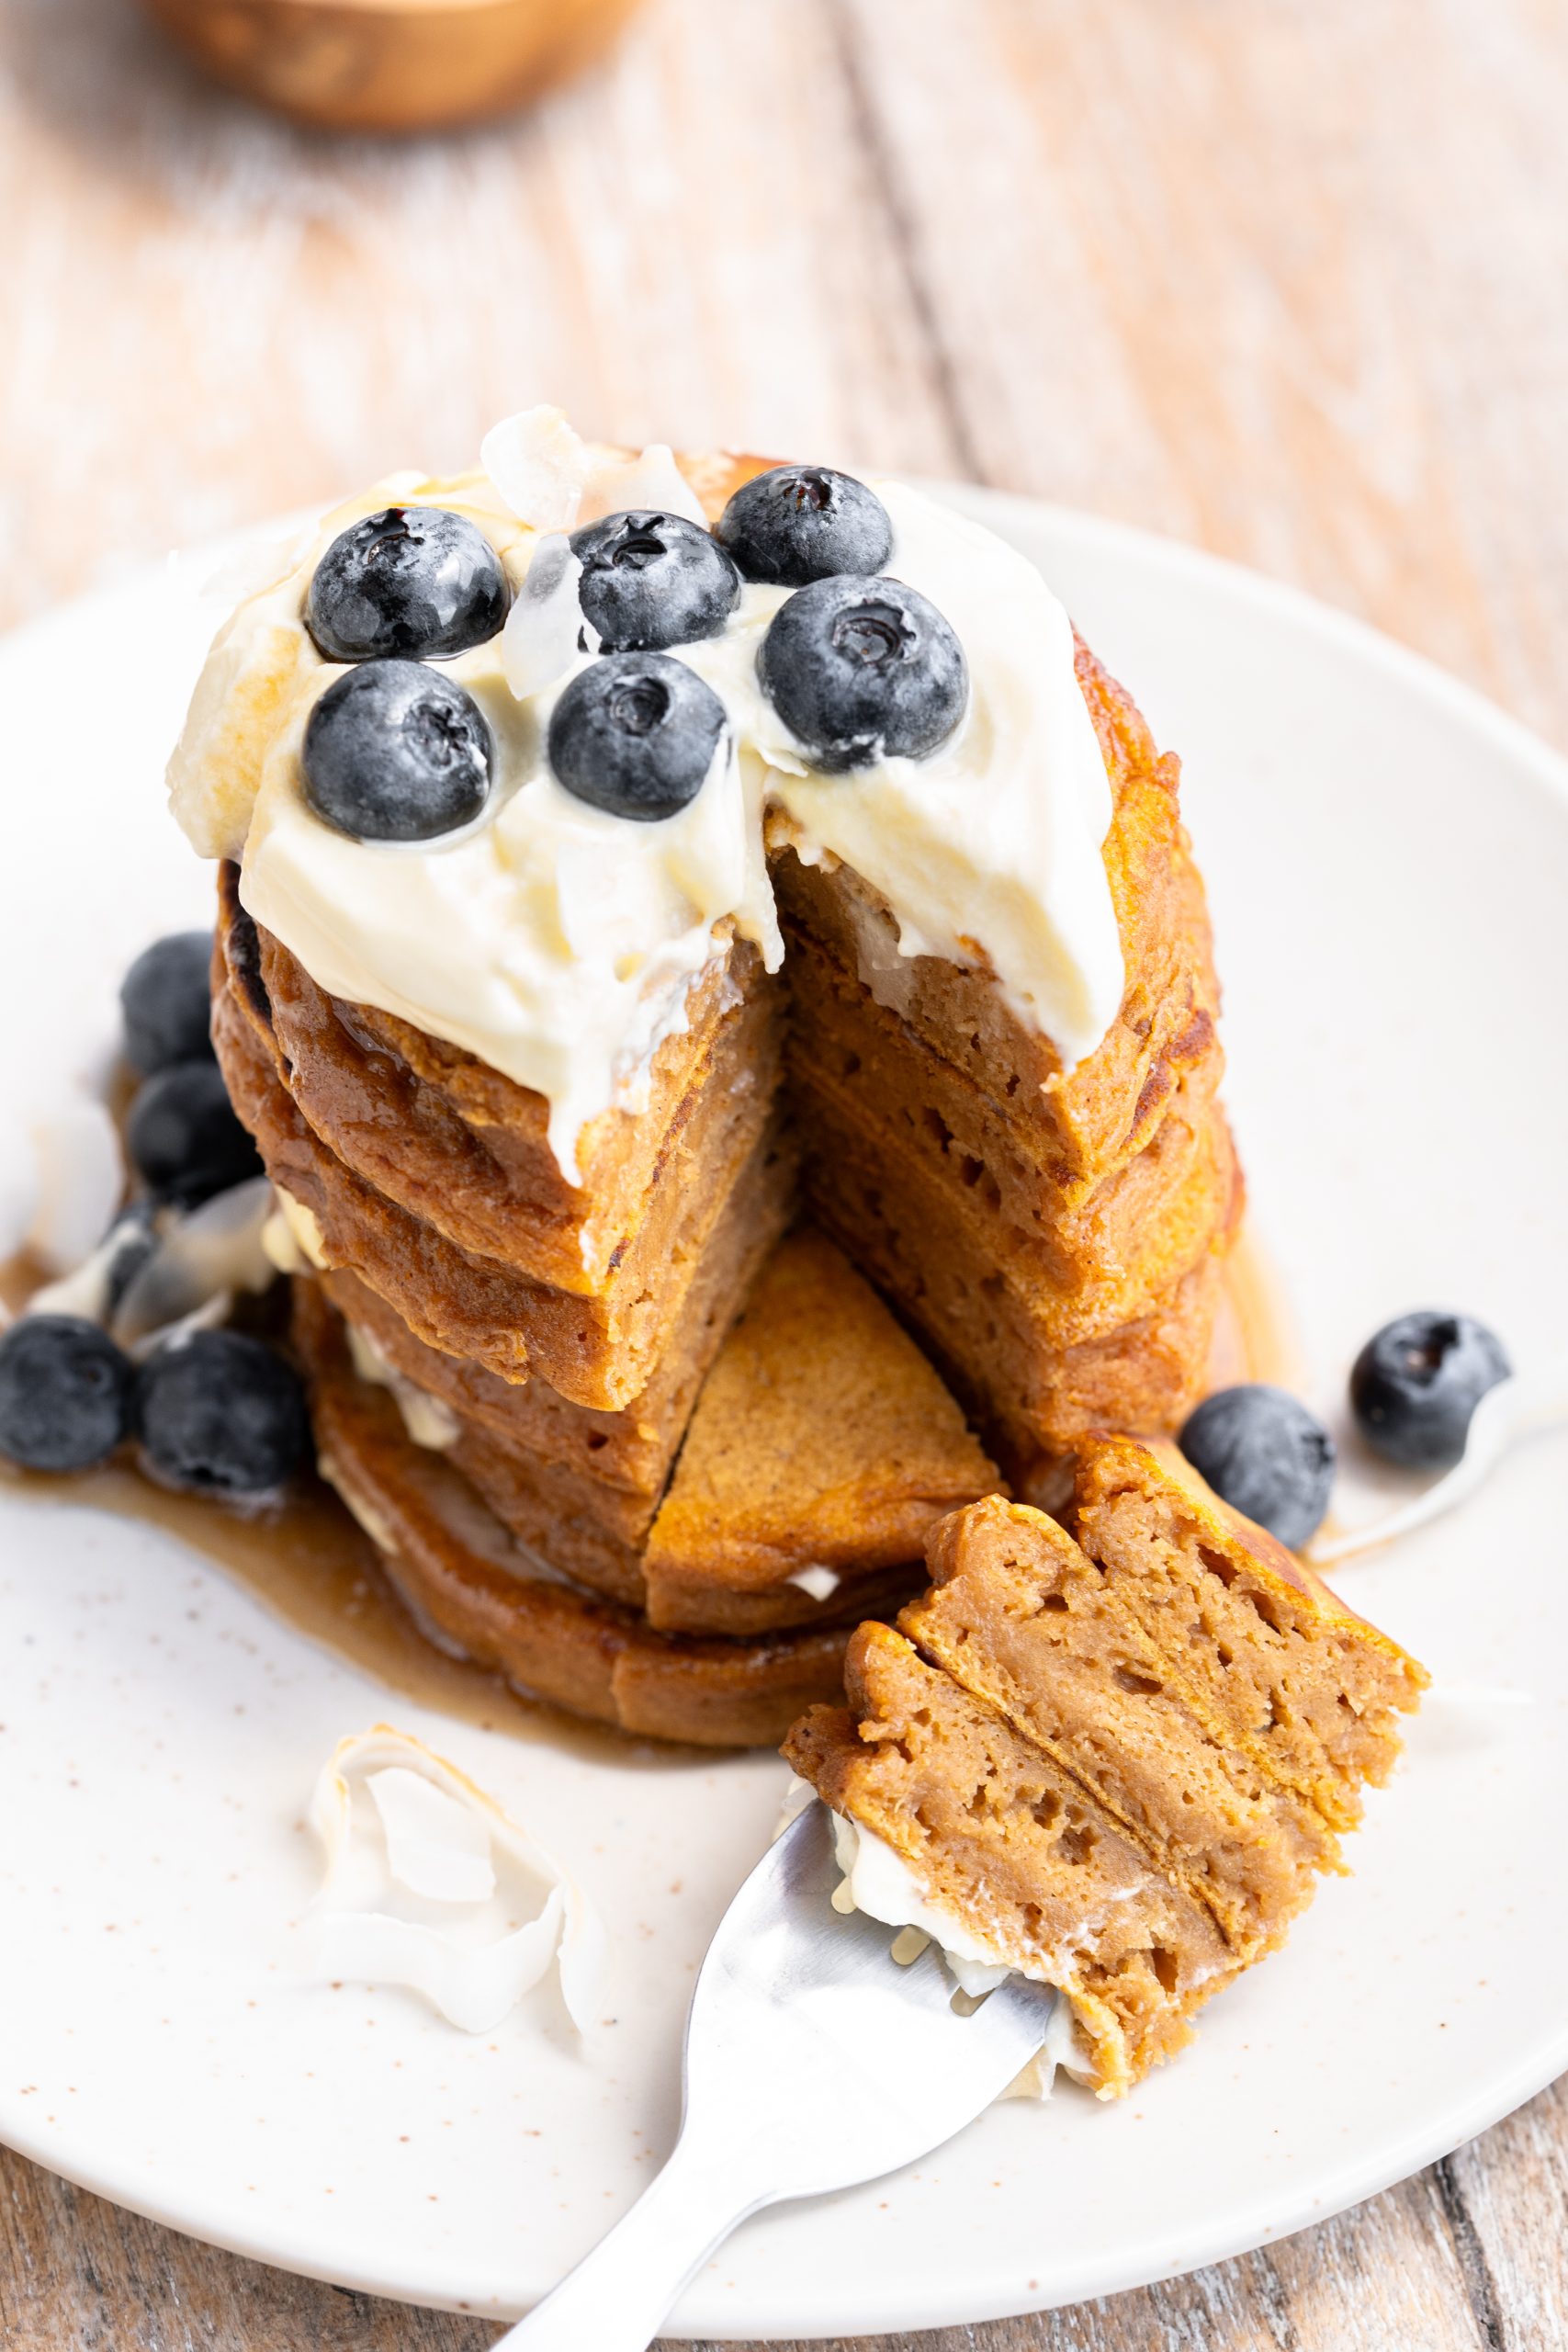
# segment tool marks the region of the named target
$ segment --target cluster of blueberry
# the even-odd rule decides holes
[[[1425,1469],[1449,1468],[1463,1455],[1474,1411],[1482,1397],[1512,1374],[1509,1359],[1495,1336],[1474,1317],[1446,1311],[1419,1309],[1380,1329],[1358,1354],[1349,1379],[1349,1404],[1358,1430],[1371,1450],[1399,1466]],[[1330,1434],[1296,1397],[1269,1384],[1250,1384],[1217,1392],[1198,1407],[1180,1432],[1179,1448],[1218,1495],[1293,1549],[1305,1544],[1320,1526],[1329,1505],[1337,1453]]]
[[[145,1191],[116,1224],[102,1322],[70,1313],[25,1314],[0,1337],[0,1456],[26,1468],[62,1473],[92,1467],[133,1438],[151,1474],[166,1485],[236,1497],[276,1490],[307,1454],[309,1422],[299,1378],[283,1357],[256,1338],[232,1330],[192,1330],[134,1362],[104,1327],[156,1243],[159,1225],[263,1172],[254,1145],[230,1104],[209,1040],[209,933],[186,933],[158,941],[133,963],[121,989],[125,1059],[141,1078],[125,1125],[128,1151]]]
[[[830,469],[790,465],[757,476],[734,494],[712,534],[681,515],[643,511],[610,514],[573,535],[583,621],[598,640],[599,657],[560,695],[548,725],[547,755],[558,782],[580,799],[623,818],[652,822],[677,813],[700,791],[728,722],[720,697],[667,649],[721,634],[748,581],[793,589],[769,626],[757,660],[761,686],[816,767],[839,774],[888,754],[919,757],[933,752],[959,724],[967,696],[967,664],[953,628],[927,599],[883,572],[892,552],[892,527],[884,503],[863,483]],[[496,552],[474,523],[444,508],[415,507],[374,513],[334,538],[313,574],[304,617],[327,659],[356,665],[321,696],[307,725],[302,761],[307,799],[325,820],[355,839],[428,841],[470,822],[485,806],[495,749],[479,705],[457,681],[429,666],[489,640],[505,622],[510,593]]]

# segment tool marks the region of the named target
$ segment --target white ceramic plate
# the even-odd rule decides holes
[[[584,1756],[427,1715],[275,1623],[220,1573],[152,1530],[11,1500],[0,1507],[0,2136],[57,2171],[188,2232],[288,2267],[399,2297],[510,2314],[543,2292],[633,2195],[671,2141],[683,2005],[710,1927],[770,1827],[784,1771],[775,1761]],[[1523,1363],[1561,1345],[1564,1303],[1560,1216],[1568,1135],[1561,1027],[1568,989],[1568,770],[1514,724],[1410,655],[1298,596],[1173,545],[1013,499],[962,495],[1036,559],[1187,766],[1186,806],[1212,887],[1227,990],[1232,1100],[1261,1221],[1296,1307],[1319,1403],[1331,1408],[1359,1340],[1407,1305],[1454,1302],[1495,1321]],[[1213,2005],[1190,2053],[1118,2108],[1069,2094],[997,2110],[909,2175],[749,2224],[690,2290],[670,2332],[700,2336],[849,2335],[967,2322],[1110,2292],[1258,2245],[1374,2192],[1491,2122],[1568,2065],[1568,2000],[1540,1961],[1568,1941],[1560,1793],[1568,1781],[1568,1577],[1561,1527],[1568,1439],[1543,1439],[1507,1464],[1480,1506],[1342,1579],[1348,1596],[1428,1661],[1438,1683],[1394,1787],[1372,1802],[1351,1880],[1327,1883],[1288,1949]],[[64,611],[0,648],[9,775],[0,887],[0,1002],[12,1104],[44,1103],[103,1055],[117,974],[148,935],[206,912],[208,880],[163,817],[159,775],[210,618],[159,575]],[[581,2050],[547,1996],[488,2040],[467,2041],[403,1996],[308,1982],[298,1920],[315,1877],[301,1805],[336,1737],[385,1715],[426,1737],[500,1794],[580,1871],[618,1939],[607,2021]],[[25,1123],[0,1139],[0,1197],[26,1191]]]

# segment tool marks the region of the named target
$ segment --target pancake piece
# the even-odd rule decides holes
[[[1106,1580],[1060,1526],[1040,1510],[995,1498],[955,1514],[934,1532],[930,1551],[931,1588],[900,1614],[899,1627],[927,1657],[990,1705],[1095,1795],[1164,1875],[1206,1906],[1238,1961],[1255,1959],[1281,1940],[1288,1923],[1312,1899],[1314,1871],[1341,1869],[1337,1840],[1313,1806],[1275,1786],[1248,1760],[1212,1736],[1197,1714],[1167,1686],[1164,1664],[1123,1597],[1121,1578]]]
[[[654,1521],[644,1565],[650,1622],[660,1626],[687,1623],[694,1602],[717,1587],[740,1598],[774,1593],[797,1575],[826,1577],[825,1595],[878,1571],[903,1568],[913,1582],[930,1530],[946,1512],[998,1486],[998,1475],[930,1364],[836,1248],[808,1229],[789,1237],[773,1255],[703,1387],[671,1487]]]
[[[333,1304],[400,1375],[446,1403],[466,1425],[509,1451],[521,1451],[658,1504],[685,1431],[695,1396],[740,1302],[748,1295],[762,1263],[790,1220],[795,1202],[794,1155],[775,1132],[768,1133],[739,1181],[704,1252],[650,1383],[618,1411],[577,1405],[540,1377],[510,1382],[481,1363],[425,1344],[386,1300],[346,1267],[328,1268],[320,1277]]]
[[[452,1360],[398,1341],[385,1312],[338,1325],[333,1272],[297,1281],[302,1351],[315,1359],[346,1353],[353,1384],[396,1405],[405,1439],[439,1458],[546,1570],[638,1613],[661,1633],[750,1637],[894,1610],[921,1580],[928,1532],[960,1502],[995,1488],[997,1474],[935,1374],[869,1289],[819,1235],[804,1230],[786,1238],[765,1261],[739,1323],[722,1340],[699,1396],[674,1477],[639,1485],[598,1476],[594,1453],[550,1445],[576,1410],[557,1399],[543,1448],[529,1444],[515,1420],[470,1419],[462,1387],[432,1388],[415,1375]],[[536,1401],[541,1383],[504,1392]],[[347,1296],[359,1315],[369,1294],[356,1287]]]
[[[1190,2015],[1237,1972],[1208,1910],[1151,1871],[1141,1849],[1083,1787],[996,1712],[925,1663],[902,1634],[868,1623],[851,1640],[844,1668],[849,1710],[817,1707],[789,1733],[784,1754],[833,1808],[883,1841],[906,1867],[920,1895],[955,1919],[998,1962],[1060,1987],[1071,2003],[1082,2050],[1076,2066],[1103,2098],[1118,2095],[1190,2039]]]
[[[313,1282],[296,1283],[295,1339],[307,1375],[321,1468],[377,1544],[387,1576],[417,1621],[437,1645],[500,1672],[523,1691],[636,1735],[715,1747],[774,1744],[801,1708],[839,1690],[847,1629],[822,1627],[739,1641],[657,1634],[637,1612],[583,1591],[518,1543],[443,1453],[417,1445],[409,1436],[391,1395],[355,1377],[340,1325]]]
[[[1097,1335],[1070,1341],[1054,1337],[1026,1281],[1019,1282],[949,1209],[937,1187],[875,1159],[851,1132],[834,1131],[832,1151],[821,1148],[825,1127],[805,1133],[808,1195],[817,1219],[914,1325],[960,1399],[970,1408],[1015,1484],[1038,1457],[1070,1453],[1088,1431],[1107,1426],[1155,1430],[1177,1426],[1201,1396],[1226,1250],[1241,1216],[1242,1193],[1234,1159],[1224,1221],[1193,1263],[1146,1300],[1138,1315]]]
[[[1079,1545],[1159,1657],[1161,1678],[1215,1736],[1237,1749],[1275,1785],[1308,1800],[1333,1829],[1352,1829],[1362,1816],[1362,1785],[1385,1783],[1400,1750],[1399,1714],[1415,1710],[1430,1677],[1390,1639],[1346,1607],[1320,1578],[1264,1531],[1226,1510],[1176,1450],[1113,1437],[1085,1447],[1077,1470],[1072,1522]]]
[[[1385,1779],[1398,1748],[1397,1714],[1416,1705],[1426,1672],[1247,1522],[1227,1523],[1211,1498],[1134,1441],[1100,1438],[1085,1445],[1077,1470],[1077,1540],[1039,1510],[993,1496],[966,1506],[932,1532],[930,1589],[888,1626],[862,1624],[846,1656],[850,1712],[818,1708],[791,1731],[784,1752],[832,1807],[905,1864],[911,1883],[907,1909],[873,1905],[881,1918],[952,1919],[958,1956],[975,1939],[998,1962],[1057,1985],[1069,1996],[1096,2088],[1116,2093],[1181,2045],[1193,2008],[1278,1943],[1314,1892],[1314,1873],[1342,1868],[1336,1832],[1359,1819],[1362,1781]]]

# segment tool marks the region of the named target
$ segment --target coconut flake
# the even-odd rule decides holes
[[[270,1182],[263,1175],[225,1190],[167,1225],[152,1254],[131,1277],[112,1316],[110,1329],[117,1342],[137,1353],[225,1320],[238,1291],[259,1294],[270,1286],[276,1270],[263,1245],[263,1232],[274,1208]]]
[[[501,421],[486,435],[480,447],[481,464],[506,504],[521,522],[545,534],[570,530],[576,521],[592,464],[586,446],[558,408],[540,404]]]
[[[245,533],[240,544],[215,560],[209,554],[175,551],[168,557],[168,575],[173,585],[199,605],[211,605],[227,616],[237,605],[283,585],[306,561],[319,535],[315,523],[307,526],[288,525]]]
[[[553,685],[577,657],[581,637],[586,639],[589,651],[597,651],[599,639],[584,621],[579,596],[582,568],[565,534],[552,533],[539,540],[502,630],[501,660],[512,695],[521,701]]]
[[[367,1783],[378,1812],[386,1841],[388,1866],[392,1877],[412,1892],[445,1903],[482,1903],[497,1891],[488,1826],[481,1817],[424,1776],[403,1766],[389,1766],[367,1775]]]
[[[33,1292],[27,1303],[25,1314],[67,1314],[105,1324],[130,1279],[159,1245],[155,1223],[144,1205],[137,1204],[118,1218],[96,1248],[72,1272]]]
[[[105,1104],[85,1095],[71,1100],[33,1128],[37,1172],[37,1205],[26,1237],[26,1246],[51,1274],[63,1275],[80,1267],[96,1247],[113,1221],[125,1192],[125,1171],[118,1134]]]
[[[276,1271],[288,1274],[327,1270],[328,1263],[321,1227],[313,1212],[280,1185],[274,1185],[274,1213],[265,1220],[260,1238],[263,1250]]]
[[[610,459],[594,468],[584,487],[578,518],[582,524],[606,515],[634,510],[655,511],[679,515],[706,529],[706,516],[698,498],[679,469],[670,445],[649,445],[633,460]]]
[[[316,1973],[332,1982],[351,1978],[402,1985],[420,1993],[451,2023],[468,2033],[491,2032],[555,1963],[564,2004],[581,2031],[596,2013],[606,1948],[602,1926],[575,1881],[485,1791],[417,1739],[384,1724],[342,1740],[318,1779],[310,1811],[325,1854]],[[364,1790],[372,1798],[369,1809],[355,1802]]]

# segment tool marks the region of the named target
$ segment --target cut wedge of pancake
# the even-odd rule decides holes
[[[1030,1507],[995,1499],[949,1519],[932,1541],[931,1589],[900,1614],[899,1626],[925,1656],[985,1701],[1096,1795],[1163,1874],[1206,1905],[1236,1957],[1250,1960],[1280,1940],[1291,1919],[1311,1900],[1314,1871],[1340,1868],[1337,1840],[1313,1806],[1275,1784],[1228,1743],[1218,1740],[1168,1684],[1164,1662],[1119,1590],[1121,1579],[1106,1579],[1055,1521]]]
[[[1190,1476],[1131,1440],[1087,1442],[1077,1466],[1077,1540],[1039,1511],[993,1496],[964,1507],[932,1533],[931,1587],[889,1626],[863,1624],[846,1657],[850,1713],[818,1708],[791,1732],[784,1752],[830,1804],[904,1862],[912,1882],[908,1910],[932,1905],[1005,1964],[1059,1985],[1070,1999],[1096,2087],[1118,2092],[1181,2044],[1195,2007],[1277,1944],[1314,1892],[1315,1873],[1342,1868],[1337,1835],[1359,1818],[1362,1783],[1385,1779],[1398,1748],[1398,1717],[1417,1704],[1426,1672],[1258,1530],[1231,1517]]]
[[[1400,1750],[1400,1714],[1414,1710],[1429,1680],[1423,1668],[1348,1607],[1307,1567],[1265,1532],[1227,1510],[1176,1450],[1116,1437],[1086,1448],[1077,1471],[1073,1524],[1079,1545],[1135,1620],[1168,1682],[1216,1738],[1233,1746],[1279,1787],[1303,1796],[1337,1829],[1353,1828],[1362,1816],[1362,1785],[1385,1782]]]
[[[773,1745],[803,1707],[839,1690],[847,1628],[819,1628],[739,1641],[658,1634],[637,1612],[581,1590],[523,1547],[442,1453],[413,1443],[390,1395],[356,1378],[339,1324],[314,1284],[297,1284],[296,1340],[306,1368],[321,1467],[376,1542],[390,1582],[434,1641],[503,1675],[523,1690],[632,1734],[708,1746]]]
[[[701,1391],[671,1485],[653,1523],[644,1564],[649,1618],[657,1625],[681,1625],[718,1591],[732,1595],[736,1607],[773,1595],[797,1577],[852,1605],[862,1578],[896,1568],[918,1577],[927,1535],[946,1512],[998,1485],[998,1474],[931,1367],[867,1285],[824,1237],[806,1229],[788,1238],[772,1256]]]
[[[998,1713],[926,1662],[899,1633],[869,1623],[856,1631],[845,1661],[849,1709],[817,1708],[791,1731],[784,1753],[831,1805],[881,1839],[905,1864],[927,1899],[946,1912],[997,1959],[1059,1986],[1070,1998],[1083,2048],[1080,2069],[1103,2096],[1115,2096],[1188,2041],[1190,2014],[1237,1972],[1208,1909],[1151,1871],[1142,1849],[1080,1784]]]

